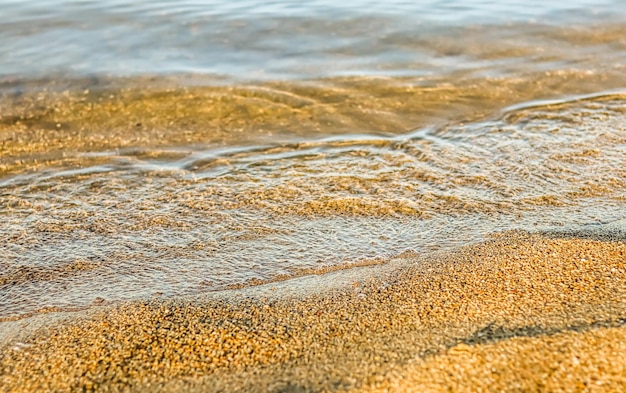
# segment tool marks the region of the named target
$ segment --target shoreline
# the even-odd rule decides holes
[[[76,320],[51,326],[16,346],[0,349],[0,384],[11,391],[85,389],[147,391],[411,391],[470,391],[482,388],[490,390],[566,389],[607,391],[626,387],[626,361],[620,358],[626,337],[626,247],[620,225],[593,230],[546,235],[511,232],[495,235],[485,242],[422,258],[397,259],[386,265],[359,268],[225,292],[201,298],[137,302],[100,309]]]

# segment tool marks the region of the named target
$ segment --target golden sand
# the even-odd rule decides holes
[[[3,391],[83,390],[114,391],[252,391],[297,392],[320,391],[625,391],[626,383],[626,245],[620,237],[616,240],[506,233],[479,244],[432,256],[399,258],[388,265],[356,269],[222,293],[200,299],[154,300],[110,307],[71,322],[58,323],[0,349],[0,385]]]
[[[269,135],[276,142],[288,130],[289,141],[302,136],[306,137],[355,134],[403,134],[427,125],[447,123],[455,119],[469,121],[491,115],[493,111],[517,103],[545,97],[548,91],[552,96],[595,92],[624,85],[624,73],[619,70],[592,74],[576,70],[553,73],[540,72],[526,74],[525,78],[462,78],[451,83],[438,80],[424,81],[423,77],[411,78],[335,77],[301,83],[275,82],[245,86],[189,86],[177,79],[156,81],[152,78],[58,81],[22,86],[19,94],[11,93],[10,84],[0,90],[0,145],[5,153],[0,156],[0,174],[7,175],[59,165],[77,167],[97,164],[104,158],[78,153],[135,149],[133,154],[150,158],[172,158],[171,147],[197,145],[263,144]],[[623,25],[608,30],[609,38],[623,36]]]

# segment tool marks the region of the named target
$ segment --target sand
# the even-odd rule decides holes
[[[220,293],[209,296],[172,300],[156,299],[104,307],[93,313],[56,322],[42,329],[21,336],[0,349],[0,391],[192,391],[213,392],[252,391],[291,392],[336,391],[436,391],[626,391],[626,244],[623,234],[566,232],[547,235],[513,232],[493,236],[486,242],[428,256],[404,255],[383,266],[372,266]]]
[[[4,152],[0,157],[0,175],[4,176],[57,166],[80,168],[108,161],[106,156],[80,153],[121,151],[134,157],[166,160],[178,157],[175,147],[182,147],[183,153],[191,146],[263,145],[268,142],[292,141],[304,136],[308,141],[317,136],[403,134],[427,126],[461,120],[468,122],[486,117],[505,107],[551,95],[555,97],[596,92],[626,85],[625,73],[621,69],[590,73],[578,70],[547,73],[543,69],[533,73],[527,71],[524,78],[459,78],[450,83],[407,78],[333,77],[316,80],[271,82],[239,86],[202,86],[203,81],[166,77],[102,78],[38,80],[31,84],[21,80],[17,89],[8,81],[0,81],[0,144]],[[607,43],[624,35],[621,23],[616,29],[607,28]]]

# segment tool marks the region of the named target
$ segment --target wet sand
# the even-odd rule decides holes
[[[483,243],[425,257],[406,254],[383,266],[370,266],[215,294],[202,298],[146,301],[104,307],[86,316],[51,325],[0,349],[0,384],[2,391],[82,390],[117,391],[259,391],[288,392],[333,391],[617,391],[626,390],[626,240],[622,231],[606,232],[567,232],[545,235],[516,232],[496,235]]]
[[[0,80],[0,142],[4,152],[0,159],[0,175],[9,175],[61,165],[75,168],[106,162],[106,156],[95,154],[122,150],[138,157],[156,159],[174,159],[179,154],[171,148],[197,146],[263,145],[267,143],[291,142],[320,137],[354,135],[401,135],[425,126],[444,125],[457,120],[469,122],[493,116],[494,112],[508,106],[544,98],[548,92],[553,97],[596,93],[626,84],[623,70],[595,73],[562,71],[548,74],[543,70],[524,77],[499,80],[475,78],[471,74],[450,83],[442,83],[440,79],[429,80],[402,78],[395,79],[366,77],[328,78],[302,83],[273,82],[238,86],[195,86],[181,87],[182,81],[177,79],[156,81],[152,78],[98,80],[40,81],[32,86],[15,85]],[[623,36],[621,23],[608,39]]]

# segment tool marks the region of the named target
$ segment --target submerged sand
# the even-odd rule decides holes
[[[483,243],[425,257],[406,255],[385,266],[368,267],[227,292],[202,298],[170,300],[155,300],[105,307],[98,312],[69,322],[54,324],[0,349],[0,386],[3,391],[81,390],[116,391],[261,391],[284,392],[339,391],[626,391],[626,245],[623,234],[603,237],[578,233],[545,235],[514,232],[496,236]]]

